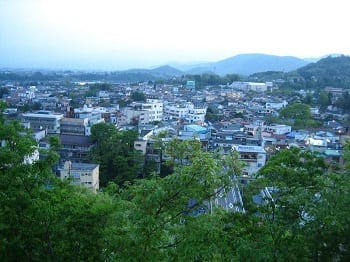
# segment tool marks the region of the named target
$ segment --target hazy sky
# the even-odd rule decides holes
[[[350,37],[349,32],[350,18],[347,0],[210,0],[53,0],[0,0],[0,67],[41,67],[99,69],[123,69],[133,67],[146,67],[170,62],[213,61],[244,53],[264,53],[278,55],[290,55],[300,57],[317,57],[333,53],[350,54]]]

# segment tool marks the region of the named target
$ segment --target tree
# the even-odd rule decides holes
[[[106,186],[108,182],[114,182],[121,186],[126,182],[131,182],[138,177],[142,173],[141,156],[139,152],[135,150],[134,143],[138,136],[137,132],[132,130],[120,131],[110,124],[100,123],[91,127],[91,138],[95,145],[89,153],[89,157],[91,160],[100,164],[100,186]]]
[[[176,141],[166,151],[173,154],[174,172],[163,178],[155,174],[149,179],[142,179],[129,186],[120,194],[116,224],[109,236],[112,250],[116,260],[124,260],[132,257],[136,260],[151,260],[155,261],[162,260],[194,260],[198,259],[209,260],[214,258],[218,253],[220,242],[221,222],[214,215],[210,215],[209,208],[204,202],[216,195],[217,189],[230,183],[229,176],[222,172],[222,163],[210,154],[201,150],[200,142],[195,140],[190,141]],[[206,210],[199,216],[198,210]],[[184,153],[181,148],[191,149]],[[187,159],[181,162],[180,158]]]
[[[327,107],[327,106],[331,104],[330,101],[328,93],[324,91],[321,91],[319,94],[318,100],[317,102],[319,106],[320,104],[320,108],[323,112]]]
[[[132,100],[137,101],[144,101],[142,102],[146,101],[146,97],[144,93],[135,91],[136,92],[132,92],[131,96],[130,96]]]
[[[336,257],[341,260],[349,256],[348,249],[349,243],[348,239],[349,221],[348,217],[344,214],[350,211],[348,206],[350,199],[348,192],[350,188],[348,173],[349,169],[334,173],[321,157],[311,152],[304,152],[292,147],[290,150],[282,150],[275,156],[259,171],[258,178],[255,182],[249,185],[251,194],[248,199],[255,194],[259,194],[263,188],[269,189],[270,194],[263,198],[263,204],[259,206],[255,205],[245,208],[252,214],[258,214],[261,220],[259,224],[262,229],[260,238],[264,238],[268,245],[264,247],[264,253],[269,255],[269,260],[290,260],[289,255],[292,251],[296,258],[304,258],[308,261],[321,261]]]
[[[4,261],[61,261],[65,260],[72,261],[105,261],[109,256],[104,250],[105,244],[104,240],[105,230],[110,226],[109,221],[115,207],[109,196],[104,194],[96,195],[86,189],[80,188],[58,180],[52,171],[52,166],[57,162],[57,154],[54,150],[58,147],[57,138],[50,138],[50,143],[53,147],[43,153],[44,159],[29,161],[29,157],[35,156],[37,149],[36,143],[32,137],[31,133],[17,122],[4,123],[4,121],[0,121],[0,195],[0,252]]]
[[[309,106],[305,104],[299,103],[294,103],[296,104],[289,105],[282,109],[281,109],[280,113],[280,117],[290,119],[310,119],[311,117],[311,111]]]
[[[303,100],[304,105],[305,104],[312,105],[313,100],[313,96],[309,93],[307,93]]]
[[[309,105],[298,103],[290,105],[289,105],[281,110],[280,113],[279,119],[283,123],[291,125],[296,129],[303,128],[308,128],[318,127],[322,125],[322,123],[313,119],[312,118],[310,107]]]

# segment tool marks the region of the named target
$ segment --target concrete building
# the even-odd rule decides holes
[[[206,107],[204,108],[190,108],[187,115],[185,119],[190,123],[200,122],[204,122],[205,121],[205,117],[207,108]]]
[[[124,115],[125,114],[134,115],[134,117],[141,115],[140,119],[139,120],[141,124],[145,124],[157,121],[158,122],[162,121],[163,119],[163,103],[161,100],[155,99],[147,99],[146,102],[135,102],[131,103],[129,108],[123,110]],[[141,120],[142,116],[142,112],[143,113],[145,117],[147,114],[147,119]]]
[[[267,91],[267,87],[266,83],[249,82],[245,82],[235,81],[229,86],[232,88],[237,90],[248,91],[263,92]]]
[[[22,121],[25,122],[29,122],[30,124],[30,128],[34,130],[41,130],[46,129],[48,134],[59,134],[60,132],[60,122],[63,117],[63,114],[58,114],[47,111],[42,110],[35,113],[26,113],[22,115]]]
[[[72,179],[72,183],[79,186],[83,186],[88,188],[94,192],[95,194],[99,189],[99,165],[97,164],[75,163],[70,162],[72,161],[66,161],[61,169],[59,169],[60,177],[62,180],[67,179]]]
[[[163,103],[161,100],[155,99],[148,99],[147,98],[146,103],[142,103],[142,110],[144,110],[149,111],[150,119],[151,122],[156,121],[162,121],[163,119]]]
[[[125,107],[127,108],[123,108],[122,112],[125,117],[125,124],[147,124],[151,122],[150,119],[150,112],[146,110],[139,109],[134,107]],[[121,123],[121,121],[119,124],[118,123],[118,120],[117,123],[118,125],[123,125]]]
[[[164,118],[168,120],[178,120],[183,119],[190,123],[200,122],[204,122],[207,109],[207,107],[195,107],[193,103],[189,102],[185,102],[187,103],[174,103],[168,104],[164,106]]]
[[[59,150],[60,158],[60,162],[71,160],[69,161],[78,162],[83,162],[87,160],[87,156],[89,152],[92,148],[93,144],[91,140],[88,136],[74,135],[65,135],[61,134],[60,136],[61,146]]]
[[[275,110],[279,110],[287,106],[288,104],[287,100],[282,102],[267,102],[265,105],[265,109],[267,110],[271,110],[271,109]]]
[[[79,109],[74,109],[74,116],[75,118],[84,119],[88,118],[88,123],[86,127],[85,128],[85,135],[87,136],[91,135],[91,127],[96,124],[105,122],[104,118],[102,117],[102,113],[106,113],[107,112],[105,108],[103,107],[95,107],[95,108],[84,105],[84,107]]]
[[[183,128],[183,130],[179,131],[179,138],[182,139],[190,139],[197,138],[201,140],[207,140],[209,139],[211,134],[209,130],[209,129],[206,128],[198,125],[191,124],[189,125],[185,125]]]
[[[275,135],[281,135],[286,134],[291,132],[291,126],[285,125],[279,125],[275,124],[277,125],[273,125],[267,126],[265,127],[265,131],[270,132]]]
[[[85,136],[87,127],[88,127],[88,118],[62,118],[61,123],[61,134],[70,135],[76,135]]]
[[[166,118],[168,120],[175,120],[184,119],[187,115],[190,107],[194,105],[193,104],[189,102],[183,104],[175,103],[168,104],[164,106],[164,118]]]
[[[245,161],[246,165],[243,170],[243,176],[249,177],[255,173],[266,164],[266,153],[265,149],[261,146],[255,146],[239,145],[235,145],[231,147],[233,148],[232,149],[238,152],[240,156],[240,160]]]

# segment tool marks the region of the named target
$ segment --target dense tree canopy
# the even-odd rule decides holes
[[[121,186],[127,181],[131,182],[140,175],[142,167],[141,164],[141,156],[139,152],[134,149],[134,142],[138,137],[137,131],[129,130],[123,131],[117,130],[115,126],[110,124],[101,123],[94,125],[91,129],[91,138],[95,144],[94,148],[89,152],[89,157],[92,161],[100,164],[100,185],[104,186],[113,181]]]
[[[279,111],[279,122],[285,124],[292,125],[295,129],[306,128],[318,127],[322,124],[320,122],[313,119],[312,118],[311,110],[309,105],[301,103],[296,103],[289,105]]]
[[[132,100],[137,101],[141,101],[145,102],[146,101],[146,97],[144,93],[136,91],[134,92],[132,92],[130,97],[131,97]]]

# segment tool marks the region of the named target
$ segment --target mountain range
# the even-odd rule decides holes
[[[208,73],[212,73],[223,76],[229,74],[236,74],[242,76],[249,76],[259,79],[272,78],[271,74],[275,75],[277,74],[282,76],[293,72],[298,75],[305,78],[310,75],[314,75],[320,71],[330,73],[326,69],[333,65],[331,70],[333,75],[339,71],[343,73],[343,69],[336,67],[339,63],[343,66],[347,64],[348,57],[332,54],[325,58],[340,58],[329,61],[322,57],[318,59],[302,59],[291,56],[281,56],[262,54],[241,54],[229,58],[214,62],[206,62],[195,64],[173,64],[165,65],[150,69],[143,69],[145,68],[105,72],[95,71],[79,71],[77,72],[69,71],[77,77],[81,74],[81,78],[87,80],[104,77],[106,82],[107,80],[130,81],[144,81],[160,79],[167,79],[178,76]],[[27,75],[20,70],[14,70],[12,75],[5,71],[1,75],[1,79],[5,80],[14,78],[19,79],[35,78],[36,80],[57,79],[56,71],[31,70],[32,74]]]
[[[269,71],[278,71],[287,72],[295,70],[310,63],[310,61],[291,56],[280,56],[264,54],[259,54],[242,54],[214,62],[208,62],[189,65],[176,63],[171,63],[167,65],[151,69],[133,69],[122,71],[120,72],[133,73],[146,73],[157,77],[164,76],[162,77],[176,76],[184,74],[191,74],[214,73],[219,75],[234,74],[244,75],[247,76],[255,73]],[[316,59],[312,61],[318,61]]]

